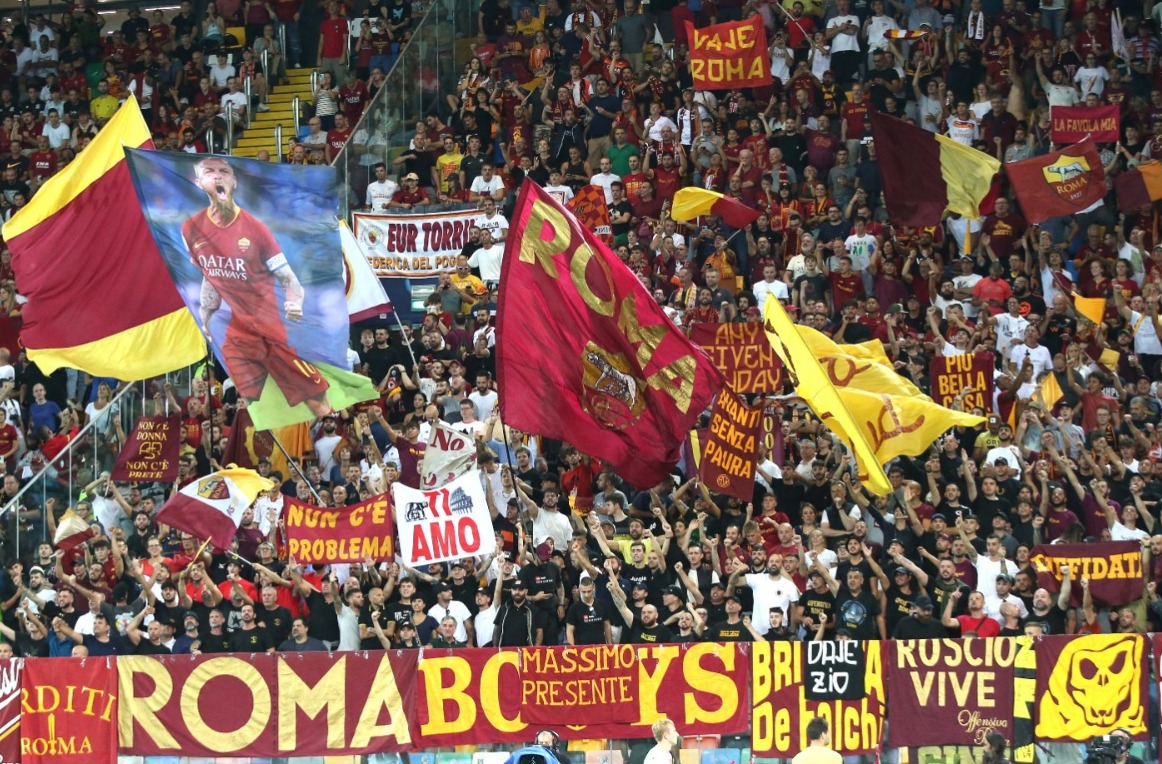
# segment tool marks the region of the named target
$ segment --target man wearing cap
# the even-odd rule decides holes
[[[791,629],[797,631],[802,625],[809,635],[815,632],[822,617],[826,619],[827,629],[834,628],[835,597],[828,585],[829,576],[818,555],[813,561],[808,577],[808,588],[799,598],[794,607]]]
[[[624,593],[615,581],[611,581],[606,585],[612,596],[614,604],[621,616],[624,623],[629,630],[628,635],[623,635],[622,642],[630,644],[658,644],[672,641],[672,631],[660,622],[658,610],[653,604],[645,603],[636,615],[627,605]]]
[[[1001,611],[1002,605],[1007,603],[1016,607],[1020,619],[1028,618],[1028,611],[1022,598],[1011,592],[1015,581],[1014,576],[1007,573],[1002,573],[997,575],[995,583],[996,597],[991,599],[986,599],[985,606],[985,613],[1000,624],[1004,625],[1004,618]]]
[[[420,178],[415,172],[404,175],[402,187],[393,195],[390,207],[408,210],[429,205],[431,201],[426,192],[420,185]]]
[[[911,603],[911,613],[900,620],[892,634],[892,639],[941,639],[948,637],[948,629],[938,620],[933,618],[934,604],[931,598],[924,594],[919,594]]]
[[[443,623],[444,618],[449,617],[453,618],[456,624],[453,637],[455,641],[469,645],[475,645],[475,637],[471,614],[464,604],[454,599],[451,587],[447,584],[442,582],[435,585],[433,589],[436,599],[435,604],[429,608],[428,615]]]
[[[914,600],[928,586],[929,578],[927,574],[903,555],[903,546],[898,542],[894,542],[887,550],[892,564],[880,579],[881,586],[885,593],[885,620],[888,633],[897,638],[897,627],[907,617],[914,614]]]
[[[514,646],[523,647],[539,646],[543,644],[545,628],[543,617],[540,610],[534,607],[528,598],[528,584],[519,577],[512,584],[510,599],[501,606],[495,618],[493,640],[493,646],[498,647]]]
[[[472,613],[472,622],[475,635],[475,644],[482,647],[489,646],[493,644],[495,618],[499,610],[494,604],[494,590],[485,587],[481,587],[476,590],[475,595],[476,612]],[[501,575],[496,577],[497,590],[502,589],[503,583]]]
[[[198,614],[192,610],[188,610],[183,615],[183,630],[181,634],[176,637],[175,642],[170,651],[174,654],[190,654],[192,645],[200,639],[200,622]]]

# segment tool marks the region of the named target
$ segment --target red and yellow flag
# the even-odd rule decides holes
[[[745,228],[757,219],[761,213],[757,208],[749,207],[737,200],[716,192],[694,187],[686,187],[678,190],[674,197],[671,217],[678,221],[688,221],[704,215],[718,215],[727,225],[737,229]]]
[[[141,211],[124,158],[123,146],[152,148],[149,131],[135,100],[131,96],[77,159],[45,183],[25,207],[3,226],[3,236],[11,251],[13,268],[28,302],[23,311],[22,340],[29,357],[47,374],[65,365],[94,375],[134,380],[155,376],[194,363],[207,354],[205,340],[170,277]]]
[[[612,232],[610,214],[606,202],[603,188],[592,183],[581,188],[567,204],[567,209],[572,212],[585,228],[594,232],[603,243],[611,245],[615,242]]]
[[[695,88],[699,90],[715,90],[766,86],[772,83],[767,51],[766,28],[761,16],[754,14],[748,20],[728,22],[697,28],[689,22],[685,22],[689,47],[689,66]]]

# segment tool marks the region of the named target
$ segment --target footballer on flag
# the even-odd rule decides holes
[[[281,165],[229,157],[127,150],[128,163],[150,230],[179,291],[208,337],[260,430],[311,420],[378,395],[369,379],[346,371],[349,323],[338,227],[337,175],[334,168]]]
[[[228,549],[240,524],[243,511],[252,505],[259,494],[273,488],[276,484],[252,470],[236,468],[228,468],[198,479],[173,495],[159,511],[156,518],[158,522],[187,532],[197,538],[208,539],[217,549]]]
[[[521,430],[570,442],[582,452],[611,463],[614,470],[640,488],[656,485],[676,463],[687,432],[724,384],[722,376],[705,353],[676,328],[634,274],[569,212],[534,183],[526,179],[516,205],[503,262],[497,332],[498,403],[505,423]],[[555,360],[545,362],[547,352]]]

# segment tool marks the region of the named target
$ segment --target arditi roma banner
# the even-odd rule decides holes
[[[985,411],[991,410],[993,403],[993,371],[995,367],[994,356],[990,353],[978,353],[969,355],[943,356],[934,357],[930,363],[931,396],[936,403],[948,409],[957,395],[966,387],[971,388],[971,392],[964,398],[963,410],[968,411],[980,406]]]
[[[110,657],[76,659],[62,658],[24,661],[22,711],[19,723],[23,764],[116,764],[118,747],[117,721],[118,715],[117,659]]]
[[[762,18],[756,14],[747,20],[722,23],[697,29],[689,22],[685,22],[690,47],[689,64],[695,88],[703,91],[764,86],[772,83],[767,53],[766,29]]]
[[[470,229],[480,214],[476,209],[420,215],[354,213],[354,232],[377,276],[385,278],[429,277],[454,270],[456,259],[469,239]]]
[[[111,474],[113,480],[129,482],[173,482],[178,476],[178,462],[182,440],[180,411],[168,416],[140,417],[128,437],[126,444],[120,453]]]
[[[362,563],[367,557],[377,561],[393,560],[395,552],[394,526],[388,494],[384,494],[356,504],[337,509],[316,507],[289,496],[285,497],[283,515],[289,555],[302,564]]]
[[[692,324],[689,334],[690,340],[702,348],[725,377],[728,388],[740,393],[781,393],[783,378],[783,365],[763,333],[761,323],[730,323],[710,324]]]

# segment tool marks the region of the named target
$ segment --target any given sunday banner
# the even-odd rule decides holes
[[[309,420],[378,395],[368,379],[345,371],[349,323],[337,219],[337,177],[334,168],[284,165],[227,157],[125,150],[136,190],[151,232],[182,297],[211,341],[215,352],[248,404],[256,428],[267,429]]]

